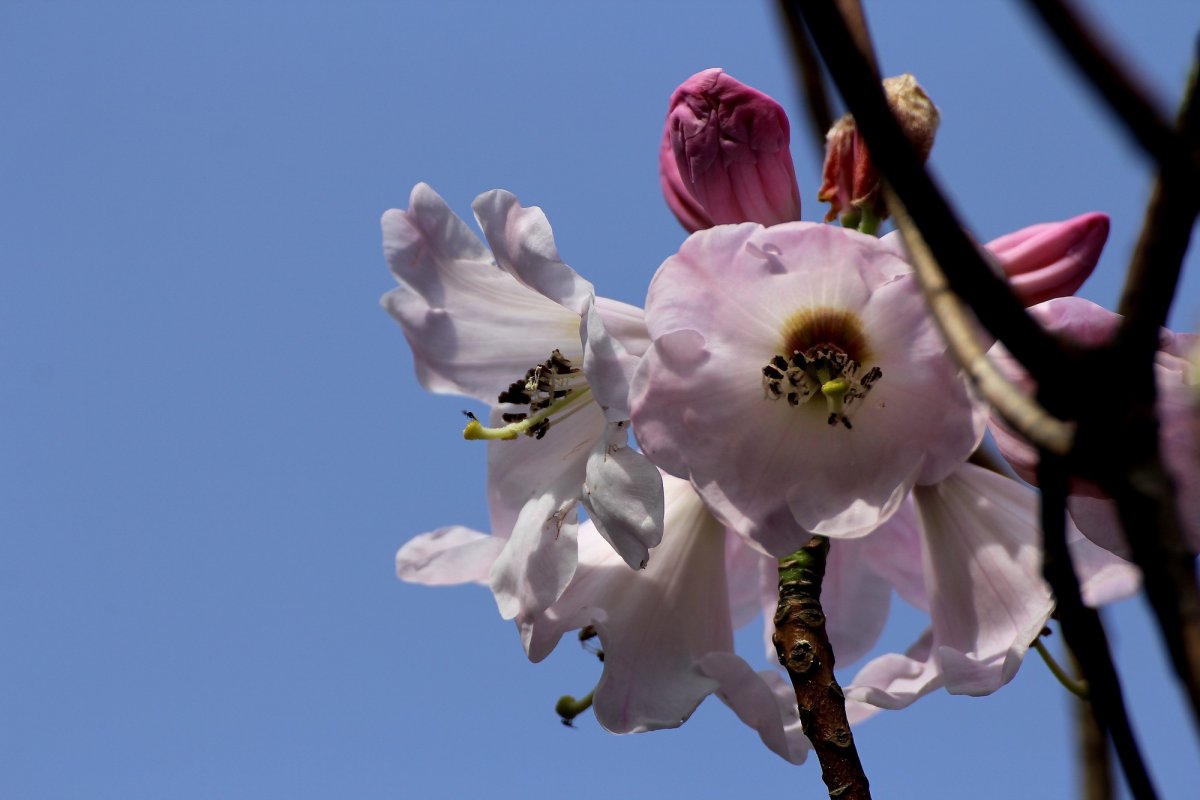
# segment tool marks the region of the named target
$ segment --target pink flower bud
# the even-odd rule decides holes
[[[1109,232],[1109,217],[1104,213],[1090,212],[1065,221],[1037,224],[1000,237],[988,243],[987,248],[993,254],[1008,277],[1013,288],[1027,307],[1053,298],[1073,295],[1095,268]]]
[[[789,148],[790,125],[781,106],[771,98],[715,68],[698,73],[683,83],[672,95],[660,155],[660,176],[665,198],[682,225],[691,232],[719,224],[751,221],[769,225],[800,219],[800,198]]]
[[[886,219],[887,212],[879,191],[879,176],[851,115],[847,114],[836,122],[827,135],[827,146],[822,185],[818,193],[818,200],[831,203],[825,221],[840,217],[846,227],[856,227],[865,213],[876,219]],[[940,117],[937,109],[910,73],[883,80],[883,88],[892,111],[906,135],[923,160],[927,158],[932,147]]]

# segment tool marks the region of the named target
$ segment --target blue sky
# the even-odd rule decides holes
[[[727,796],[738,790],[822,796],[816,764],[793,768],[768,752],[724,707],[710,701],[679,731],[614,738],[585,716],[574,731],[559,726],[551,709],[561,693],[585,694],[598,676],[595,659],[565,643],[546,663],[531,666],[485,590],[409,587],[393,578],[393,553],[409,536],[453,522],[485,528],[483,448],[460,439],[462,400],[423,394],[399,329],[377,305],[392,282],[380,253],[379,215],[427,180],[464,216],[476,193],[501,186],[547,211],[563,256],[605,294],[640,305],[651,273],[684,237],[657,193],[656,150],[669,92],[691,73],[716,65],[778,98],[791,113],[805,218],[819,220],[817,162],[801,117],[786,50],[770,3],[641,4],[546,3],[125,3],[7,2],[0,10],[0,327],[0,763],[0,796],[18,798],[502,797]],[[1109,248],[1082,295],[1113,306],[1150,182],[1144,164],[1013,3],[928,2],[867,4],[886,73],[915,72],[943,113],[932,165],[980,239],[1094,209],[1114,216]],[[1072,779],[1068,698],[1032,658],[1009,688],[985,700],[938,695],[863,725],[857,737],[869,775],[885,796],[1065,797]],[[1108,612],[1139,730],[1166,796],[1186,797],[1200,779],[1196,746],[1139,599]],[[1114,0],[1096,4],[1101,19],[1165,100],[1181,91],[1200,16],[1191,0],[1163,0],[1137,16]],[[1194,331],[1200,318],[1200,266],[1193,252],[1171,324]],[[921,623],[899,605],[885,644],[899,648]],[[757,627],[740,636],[748,658],[761,659]]]

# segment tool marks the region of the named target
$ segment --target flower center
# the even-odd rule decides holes
[[[867,342],[857,318],[849,312],[822,307],[799,311],[785,325],[782,352],[775,355],[762,370],[762,381],[766,398],[773,400],[785,399],[793,408],[802,405],[818,394],[825,397],[828,412],[827,423],[833,427],[840,423],[847,429],[852,428],[850,415],[856,401],[863,400],[883,374],[878,367],[872,367],[860,376],[862,362],[869,354]]]
[[[500,419],[507,424],[500,427],[485,427],[471,412],[464,412],[470,420],[464,430],[464,438],[470,440],[502,440],[513,439],[522,434],[538,439],[543,438],[554,421],[561,421],[582,407],[581,403],[590,397],[591,391],[582,372],[556,348],[547,360],[529,369],[523,378],[515,381],[497,397],[500,404],[528,407],[526,411],[503,412]]]

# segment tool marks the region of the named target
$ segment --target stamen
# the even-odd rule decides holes
[[[810,348],[805,352],[793,351],[790,358],[776,354],[767,365],[762,368],[762,381],[766,399],[777,400],[783,396],[792,407],[798,407],[819,392],[826,400],[829,413],[827,420],[830,425],[842,424],[847,429],[853,428],[847,412],[855,400],[862,400],[882,375],[880,367],[873,367],[860,378],[856,378],[861,364],[835,345],[824,343]]]
[[[468,412],[470,419],[463,432],[464,438],[470,440],[512,440],[523,434],[539,439],[544,437],[553,422],[565,419],[582,407],[581,402],[590,397],[590,389],[581,370],[574,365],[556,348],[546,361],[529,369],[523,378],[514,382],[497,397],[500,404],[527,405],[528,411],[503,412],[500,419],[507,424],[500,427],[487,427]]]

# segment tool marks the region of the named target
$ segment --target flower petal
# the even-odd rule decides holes
[[[544,658],[567,629],[594,625],[604,650],[604,672],[594,694],[594,708],[598,722],[613,733],[625,733],[673,727],[683,723],[705,696],[718,689],[719,682],[702,674],[696,663],[709,652],[733,652],[724,566],[724,531],[684,481],[666,480],[665,535],[645,570],[632,571],[601,538],[589,521],[581,527],[580,567],[559,601],[523,626],[523,636],[531,660]]]
[[[644,455],[628,446],[628,423],[609,423],[605,437],[599,439],[588,458],[582,499],[588,514],[599,532],[632,569],[643,569],[649,557],[649,549],[657,546],[662,538],[664,519],[664,497],[662,481],[659,471]]]
[[[755,730],[764,744],[779,756],[794,764],[803,763],[811,746],[802,729],[792,689],[777,672],[755,672],[746,661],[733,653],[713,652],[700,659],[699,668],[705,675],[718,681],[717,696],[747,725]]]
[[[938,485],[916,488],[914,497],[921,520],[923,551],[935,640],[935,652],[950,693],[979,695],[991,693],[1012,679],[1029,645],[1039,634],[1053,610],[1053,600],[1042,578],[1036,493],[1023,484],[971,464],[966,464]]]
[[[494,190],[479,195],[471,206],[499,266],[525,284],[556,303],[582,316],[595,292],[591,285],[560,259],[549,223],[539,207],[523,208],[511,193],[503,190]]]
[[[451,526],[416,536],[401,547],[396,556],[396,572],[398,577],[406,582],[430,585],[453,585],[467,583],[486,584],[491,567],[504,544],[504,540],[460,526]]]
[[[871,660],[855,676],[845,690],[846,697],[878,708],[895,710],[905,708],[920,698],[942,686],[944,682],[933,652],[933,631],[931,627],[903,654],[889,653]]]
[[[400,286],[383,296],[382,303],[402,327],[413,352],[418,379],[425,388],[433,392],[463,394],[494,404],[498,393],[532,366],[545,360],[552,350],[559,347],[568,358],[581,359],[579,315],[544,297],[495,266],[488,251],[436,193],[424,183],[412,190],[409,209],[386,211],[382,221],[385,256]]]

